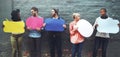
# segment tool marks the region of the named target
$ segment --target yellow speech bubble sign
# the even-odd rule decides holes
[[[24,21],[15,22],[13,21],[5,20],[4,22],[3,20],[3,24],[4,26],[3,31],[7,33],[24,33],[25,31],[24,27],[25,27]]]

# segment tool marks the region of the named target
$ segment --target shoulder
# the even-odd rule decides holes
[[[54,19],[52,18],[44,18],[47,19]]]
[[[45,21],[50,20],[52,20],[52,18],[45,18]]]
[[[52,18],[45,18],[44,21],[47,22],[52,20]]]
[[[66,21],[61,17],[59,17],[59,21],[60,20],[64,22]]]
[[[24,22],[24,20],[19,21],[22,22]]]
[[[57,18],[60,19],[64,19],[61,17]]]
[[[26,19],[28,20],[32,18],[33,17],[31,16]]]
[[[108,17],[108,19],[112,19],[114,18]]]
[[[44,17],[38,16],[38,18],[42,18]]]
[[[101,17],[97,17],[96,20],[101,19]]]
[[[69,23],[69,25],[73,25],[74,23],[74,21],[73,21]]]
[[[101,18],[102,17],[97,17],[96,20],[96,22],[100,20]]]

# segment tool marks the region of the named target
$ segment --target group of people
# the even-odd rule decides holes
[[[62,57],[62,42],[61,35],[64,30],[66,27],[66,25],[64,19],[63,19],[59,16],[59,12],[58,9],[52,9],[51,12],[51,17],[46,19],[43,19],[45,18],[39,16],[38,13],[38,8],[34,7],[31,8],[32,17],[31,15],[28,19],[27,17],[26,24],[26,29],[29,30],[29,34],[28,36],[31,42],[30,45],[34,46],[32,47],[34,48],[31,48],[29,52],[30,52],[30,57],[41,57],[40,53],[38,53],[40,50],[41,49],[36,47],[42,43],[40,43],[41,41],[40,42],[41,34],[41,30],[44,28],[47,33],[47,36],[49,40],[48,43],[49,41],[50,53],[50,57],[55,57],[55,53],[57,53],[57,57]],[[78,27],[76,26],[77,22],[81,19],[79,13],[73,13],[73,20],[69,25],[69,27],[70,39],[77,38],[78,38],[76,42],[74,43],[72,43],[72,57],[82,57],[81,55],[82,49],[85,39],[78,31]],[[100,47],[101,45],[102,47],[102,57],[106,57],[107,47],[110,37],[109,33],[105,33],[97,32],[96,35],[94,42],[93,54],[92,57],[97,57],[97,52]],[[18,49],[19,55],[17,56],[22,57],[21,45],[22,41],[22,35],[24,34],[18,33],[12,33],[11,37],[12,51],[12,57],[16,57],[16,37],[18,40],[18,47],[19,47]],[[100,11],[100,17],[97,18],[94,25],[93,26],[94,30],[97,26],[100,26],[97,23],[97,19],[106,19],[110,18],[107,14],[107,10],[105,8],[101,8]],[[16,9],[18,10],[13,10],[11,14],[12,18],[11,17],[12,21],[16,22],[20,22],[22,21],[20,17],[20,10]],[[40,21],[41,23],[37,22]],[[34,24],[34,26],[31,25]],[[119,23],[118,26],[120,26]]]

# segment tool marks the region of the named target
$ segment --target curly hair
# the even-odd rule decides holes
[[[18,9],[14,10],[11,12],[11,17],[12,21],[21,21],[20,14],[20,10]]]

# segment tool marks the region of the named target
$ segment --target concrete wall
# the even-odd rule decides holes
[[[11,54],[11,48],[9,39],[9,35],[3,32],[2,29],[2,22],[5,18],[9,18],[10,20],[10,15],[12,8],[12,4],[11,0],[0,0],[0,57],[7,57],[11,56],[10,52]]]
[[[107,8],[108,12],[108,15],[113,18],[116,19],[120,20],[119,17],[120,19],[120,12],[119,14],[120,10],[120,0],[13,0],[14,3],[12,5],[11,0],[0,0],[0,16],[1,20],[0,23],[2,24],[3,19],[6,17],[10,18],[10,12],[13,6],[13,9],[19,8],[21,11],[21,18],[24,20],[31,15],[30,12],[31,7],[33,7],[34,6],[39,8],[39,15],[45,18],[50,17],[50,10],[53,8],[58,8],[60,11],[60,16],[64,18],[67,24],[72,21],[72,13],[77,12],[79,12],[81,14],[81,18],[88,20],[89,22],[93,24],[95,20],[99,15],[99,9],[102,8]],[[120,44],[119,45],[120,41],[120,33],[113,35],[111,35],[111,37],[110,42],[108,47],[107,56],[108,57],[120,57],[120,48],[119,50]],[[1,36],[0,41],[0,57],[9,57],[11,52],[11,48],[9,38],[10,35],[2,32],[2,29],[0,29],[0,38]],[[84,46],[83,53],[83,57],[90,57],[92,52],[93,45],[93,41],[95,33],[94,35],[93,33],[93,36],[88,39],[86,39]],[[63,46],[64,54],[67,54],[63,57],[68,57],[70,54],[71,45],[69,41],[69,38],[68,29],[67,29],[64,34],[63,37]],[[42,54],[44,55],[48,53],[48,47],[47,49],[48,44],[46,43],[47,41],[45,35],[46,34],[42,34],[44,35],[42,40],[44,40],[41,42],[45,42],[42,47],[43,49]],[[23,38],[26,39],[26,37]],[[65,50],[67,49],[68,51]],[[65,53],[66,52],[68,53]]]

